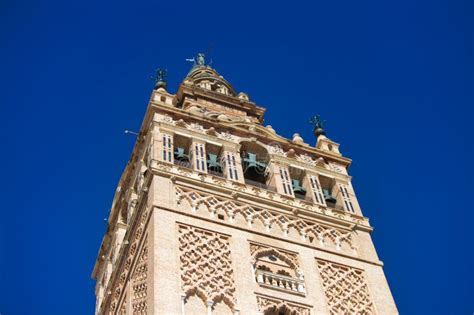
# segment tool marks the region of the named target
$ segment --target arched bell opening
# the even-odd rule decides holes
[[[216,144],[207,143],[206,146],[206,151],[207,155],[206,160],[208,173],[215,176],[224,177],[224,174],[223,151],[221,146],[214,145]]]
[[[174,150],[173,154],[174,156],[174,164],[177,165],[188,168],[192,168],[190,149],[191,145],[191,140],[190,138],[175,134],[174,137],[173,141],[174,145]]]
[[[241,145],[241,151],[240,151],[244,176],[245,181],[247,184],[263,188],[267,188],[268,182],[268,173],[267,169],[269,160],[269,156],[267,150],[262,146],[254,142],[242,142]]]

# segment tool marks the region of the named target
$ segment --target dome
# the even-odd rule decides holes
[[[185,80],[190,80],[196,85],[202,88],[217,92],[223,94],[231,96],[236,96],[236,93],[231,84],[224,79],[216,70],[205,64],[204,59],[199,59],[199,54],[194,64],[187,76]]]

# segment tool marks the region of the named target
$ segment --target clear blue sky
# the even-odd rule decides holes
[[[473,1],[402,0],[398,1],[324,1],[272,3],[212,1],[189,3],[181,1],[39,1],[3,0],[0,4],[0,107],[2,152],[1,158],[0,283],[0,314],[92,314],[94,307],[94,284],[90,277],[117,182],[130,156],[135,137],[122,134],[124,129],[138,130],[153,86],[149,78],[157,66],[169,69],[169,90],[174,93],[191,65],[184,60],[213,45],[213,66],[240,91],[246,91],[255,102],[267,108],[266,122],[287,138],[297,131],[310,143],[314,142],[308,118],[318,112],[327,122],[328,136],[341,144],[341,152],[355,160],[350,171],[364,213],[375,227],[373,237],[395,299],[402,314],[470,314],[474,313],[473,274],[473,140],[472,136],[473,76]]]

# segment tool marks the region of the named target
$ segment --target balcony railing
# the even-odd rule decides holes
[[[311,202],[312,200],[311,196],[307,193],[306,194],[302,194],[297,192],[294,192],[294,194],[295,198],[306,201]]]
[[[209,169],[208,170],[208,174],[219,177],[224,177],[224,174],[221,172]]]
[[[256,281],[261,285],[263,285],[286,291],[289,291],[300,294],[306,294],[305,284],[303,280],[298,279],[261,270],[256,269]]]
[[[175,165],[187,168],[192,169],[192,163],[189,161],[184,160],[180,160],[174,159],[174,163]]]
[[[249,185],[257,187],[268,190],[273,192],[277,192],[276,187],[270,186],[266,184],[260,182],[245,178],[245,182],[248,186]]]
[[[332,208],[336,210],[343,211],[345,211],[344,207],[342,205],[338,205],[338,204],[326,201],[326,203],[327,207]]]
[[[267,189],[268,188],[266,184],[260,182],[245,178],[245,183],[249,185],[250,185],[264,189]]]

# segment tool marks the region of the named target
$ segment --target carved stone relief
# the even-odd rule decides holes
[[[317,260],[317,265],[321,278],[330,313],[335,315],[342,314],[375,314],[373,303],[369,291],[367,282],[363,271],[358,269],[322,260]]]
[[[182,284],[182,289],[185,296],[196,295],[200,297],[206,304],[219,302],[222,301],[234,310],[236,304],[235,293],[234,274],[232,266],[229,237],[222,234],[182,224],[178,224],[180,260],[180,269]]]
[[[230,223],[241,221],[245,221],[248,228],[256,228],[253,226],[263,225],[267,232],[274,233],[278,233],[282,236],[287,237],[295,231],[299,237],[300,241],[308,242],[317,247],[327,248],[338,251],[344,251],[349,254],[357,255],[357,251],[352,233],[353,232],[323,225],[309,220],[301,219],[295,216],[285,214],[275,211],[253,206],[227,198],[217,196],[192,189],[182,186],[176,185],[175,190],[178,204],[185,202],[190,206],[190,210],[196,212],[197,209],[205,209],[211,217],[215,217],[217,212],[222,212]]]

